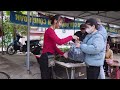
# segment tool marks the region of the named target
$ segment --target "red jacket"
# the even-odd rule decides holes
[[[49,52],[53,54],[57,53],[61,55],[65,54],[61,51],[61,50],[57,48],[56,44],[60,45],[64,44],[73,39],[72,36],[69,36],[65,38],[61,39],[57,36],[55,32],[52,28],[48,28],[45,32],[44,37],[44,41],[42,53],[44,53]]]

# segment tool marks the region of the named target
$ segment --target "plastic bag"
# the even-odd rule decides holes
[[[75,44],[73,44],[68,52],[68,58],[70,58],[72,60],[77,61],[84,62],[84,54],[80,48],[75,46]]]

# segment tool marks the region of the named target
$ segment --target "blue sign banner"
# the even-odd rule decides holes
[[[49,27],[51,24],[51,20],[49,18],[45,17],[40,17],[30,16],[30,26],[43,27]],[[20,14],[12,11],[10,13],[10,21],[13,23],[25,25],[27,25],[27,15]],[[84,22],[76,21],[75,22],[73,21],[68,23],[65,22],[63,23],[61,28],[59,29],[80,29],[80,24],[81,24]]]

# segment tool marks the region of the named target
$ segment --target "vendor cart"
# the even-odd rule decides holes
[[[56,60],[56,65],[54,66],[54,70],[56,77],[56,78],[61,79],[86,79],[86,68],[85,63],[68,63],[57,61]]]

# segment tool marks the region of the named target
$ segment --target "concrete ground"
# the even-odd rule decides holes
[[[10,74],[11,79],[40,79],[40,71],[39,66],[37,62],[35,57],[32,55],[30,56],[30,60],[31,64],[30,62],[31,66],[30,69],[31,73],[29,74],[25,65],[25,60],[27,59],[26,55],[12,55],[12,56],[5,54],[6,55],[2,55],[0,52],[0,71],[2,71],[8,74],[9,76]]]
[[[27,71],[27,68],[25,66],[25,62],[27,58],[27,56],[25,55],[17,55],[19,54],[11,55],[7,55],[9,54],[2,55],[0,52],[0,71],[6,72],[6,73],[10,75],[11,79],[38,79],[42,78],[40,76],[40,71],[39,66],[35,57],[33,57],[35,56],[31,54],[30,57],[30,63],[31,61],[30,65],[31,64],[30,70],[31,72],[30,75]],[[120,55],[118,54],[114,54],[114,59],[118,59],[116,60],[120,61]],[[106,77],[106,79],[110,79],[111,78]]]

